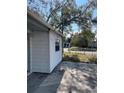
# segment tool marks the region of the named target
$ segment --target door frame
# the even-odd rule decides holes
[[[31,34],[27,33],[27,72],[31,72],[31,52],[30,39],[30,35]]]

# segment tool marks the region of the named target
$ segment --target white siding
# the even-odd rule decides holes
[[[32,60],[31,65],[31,71],[34,72],[41,72],[48,73],[50,72],[50,68],[49,55],[49,32],[41,31],[43,32],[38,31],[34,31],[32,34],[31,41],[32,42],[31,49],[31,54],[32,52],[31,57],[31,62]]]
[[[50,49],[50,72],[54,69],[57,64],[61,62],[62,58],[62,37],[57,34],[54,32],[50,31],[49,33],[49,37],[50,45],[49,43]],[[60,41],[60,50],[59,51],[55,51],[55,42],[58,38]]]

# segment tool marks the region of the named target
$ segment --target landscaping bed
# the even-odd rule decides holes
[[[63,61],[67,61],[76,62],[82,62],[95,63],[96,65],[97,61],[97,55],[95,54],[91,55],[93,54],[85,54],[73,52],[64,52],[64,54]]]

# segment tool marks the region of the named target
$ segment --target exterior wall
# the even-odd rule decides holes
[[[27,71],[30,72],[31,72],[31,53],[32,55],[31,50],[32,43],[31,40],[31,35],[32,31],[28,29],[27,30]]]
[[[50,53],[50,72],[54,69],[57,64],[61,62],[62,58],[62,37],[54,32],[52,31],[50,31],[49,33],[49,37],[50,45],[49,43]],[[59,51],[55,51],[55,42],[58,38],[60,41],[60,50]]]
[[[50,72],[50,68],[49,55],[49,32],[45,31],[39,32],[41,31],[33,31],[31,37],[31,45],[32,43],[31,48],[31,71],[34,72],[39,72],[48,73]]]

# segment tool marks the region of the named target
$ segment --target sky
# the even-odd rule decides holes
[[[76,4],[79,6],[83,4],[87,3],[87,0],[76,0]]]

